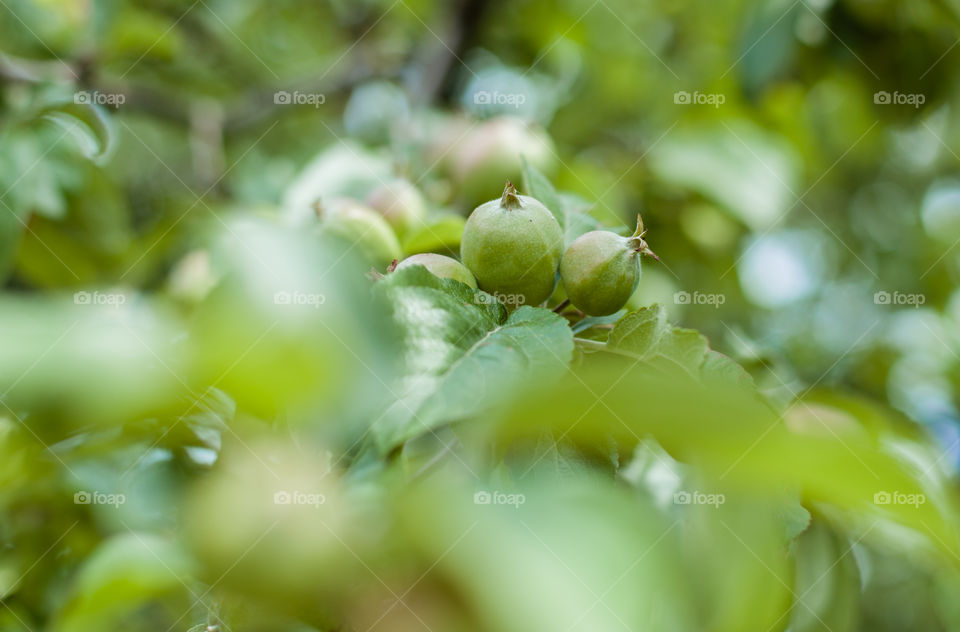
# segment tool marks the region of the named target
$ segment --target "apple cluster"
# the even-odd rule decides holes
[[[352,241],[378,263],[391,260],[388,271],[421,265],[437,277],[449,278],[497,296],[510,297],[502,303],[511,309],[524,305],[540,306],[553,295],[559,279],[570,303],[583,313],[592,316],[607,316],[622,309],[636,289],[641,275],[640,255],[656,257],[645,241],[641,219],[633,235],[626,237],[607,230],[594,230],[581,235],[564,249],[563,231],[553,213],[537,199],[520,194],[508,180],[501,196],[480,205],[472,211],[463,229],[460,249],[461,261],[439,253],[419,253],[400,260],[400,246],[394,231],[404,231],[423,214],[423,203],[415,188],[404,180],[384,185],[372,193],[366,204],[340,201],[330,207],[325,222],[326,229]]]

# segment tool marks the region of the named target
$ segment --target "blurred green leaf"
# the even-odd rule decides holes
[[[80,146],[88,158],[99,161],[105,158],[112,148],[114,135],[110,119],[101,106],[89,103],[62,103],[46,107],[40,111],[38,115],[48,119],[61,126],[70,133],[75,133],[79,132],[84,140]]]
[[[648,434],[656,438],[675,458],[696,463],[706,473],[727,482],[779,493],[784,488],[800,489],[803,498],[888,518],[925,536],[928,549],[940,549],[952,556],[960,547],[960,535],[952,518],[956,510],[956,499],[929,496],[926,502],[877,504],[878,493],[897,491],[905,497],[924,496],[923,474],[895,458],[869,438],[848,434],[799,432],[789,429],[756,394],[724,384],[699,385],[694,376],[683,377],[686,373],[654,371],[650,365],[617,353],[595,352],[558,386],[541,388],[520,400],[515,400],[497,427],[507,437],[548,429],[588,443],[609,433],[628,443]],[[701,349],[693,334],[683,336],[691,351]],[[603,393],[603,406],[597,406],[597,394]]]
[[[578,237],[587,232],[600,228],[599,223],[586,213],[582,212],[575,200],[564,196],[557,192],[547,177],[530,164],[524,158],[523,165],[524,186],[530,196],[539,200],[552,212],[560,225],[564,235],[564,245],[568,245]]]
[[[799,168],[797,157],[788,144],[774,135],[747,121],[730,120],[718,123],[700,124],[672,131],[652,149],[649,158],[651,169],[663,182],[695,192],[720,205],[751,229],[759,230],[773,225],[791,208],[797,195]]]
[[[797,598],[790,616],[790,629],[799,632],[841,632],[859,630],[858,613],[860,605],[861,578],[853,548],[855,544],[830,531],[825,525],[815,524],[799,538],[795,550],[797,562]]]
[[[514,490],[525,499],[517,504],[471,504],[472,489],[433,485],[413,492],[405,504],[401,526],[414,545],[437,563],[439,569],[454,580],[485,629],[509,631],[555,630],[573,626],[599,630],[653,626],[657,629],[674,632],[695,628],[694,612],[686,606],[690,586],[676,560],[675,528],[648,503],[596,484],[588,477],[553,479],[553,485],[528,486]],[[533,595],[549,595],[553,607],[545,608]]]
[[[80,632],[96,627],[109,629],[123,620],[129,620],[136,610],[149,607],[155,600],[166,597],[171,593],[188,591],[191,578],[190,561],[173,541],[151,534],[130,532],[105,540],[86,561],[74,585],[70,599],[59,613],[53,629],[59,632]]]
[[[431,218],[407,235],[403,243],[404,253],[413,254],[429,252],[442,252],[447,251],[458,252],[465,220],[461,215],[445,214]]]

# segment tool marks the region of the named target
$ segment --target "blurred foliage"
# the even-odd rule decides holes
[[[334,0],[312,4],[287,0],[4,0],[0,10],[0,630],[633,630],[960,630],[960,515],[958,509],[960,346],[960,221],[959,4],[953,0],[727,0],[723,2]],[[629,235],[640,212],[661,263],[648,262],[628,308],[610,318],[586,318],[561,308],[562,286],[547,305],[512,311],[456,282],[410,268],[372,282],[380,247],[457,255],[465,215],[500,192],[506,177],[549,206],[568,242],[600,225]],[[350,221],[330,230],[334,209],[371,200],[385,182],[410,182],[421,214],[395,238],[386,223],[369,235]]]

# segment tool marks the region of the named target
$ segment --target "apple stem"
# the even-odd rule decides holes
[[[522,204],[517,191],[513,184],[507,179],[505,187],[501,200],[501,207],[508,209],[514,209],[521,208]]]

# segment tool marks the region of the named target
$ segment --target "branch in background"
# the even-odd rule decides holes
[[[194,170],[204,190],[221,181],[225,168],[223,128],[224,124],[224,114],[222,106],[215,100],[207,98],[194,101],[190,109],[190,142]]]
[[[419,55],[413,61],[414,66],[422,69],[409,87],[412,95],[421,98],[422,103],[448,102],[453,98],[458,74],[466,51],[475,46],[478,39],[478,30],[485,12],[490,10],[494,3],[483,0],[461,0],[446,14],[440,36],[442,43],[435,38],[429,38],[430,45],[422,47]]]
[[[360,72],[350,72],[332,80],[314,81],[307,80],[270,89],[266,89],[248,92],[230,102],[218,102],[222,108],[222,129],[226,133],[244,130],[266,120],[275,119],[282,108],[289,109],[289,105],[275,103],[274,96],[278,91],[325,94],[328,101],[333,97],[349,93],[357,85],[375,77],[373,70],[365,69]],[[103,81],[93,83],[88,89],[107,93],[122,94],[126,97],[123,110],[141,112],[186,127],[193,127],[192,106],[183,99],[171,96],[169,91],[155,89],[130,83]],[[348,60],[343,65],[348,69],[352,63]]]
[[[312,94],[324,94],[329,103],[332,98],[348,95],[358,85],[377,78],[395,79],[395,74],[383,71],[377,72],[361,61],[366,57],[362,51],[338,64],[352,70],[332,79],[317,81],[304,80],[290,85],[279,87],[274,91],[252,92],[243,99],[239,106],[231,110],[226,117],[225,128],[228,131],[240,130],[277,116],[278,111],[289,106],[275,103],[274,96],[276,91],[298,92]]]
[[[34,60],[15,57],[0,51],[0,77],[13,81],[21,81],[33,83],[48,82],[63,82],[76,81],[83,73],[83,64],[78,62],[75,66],[60,60]]]
[[[125,96],[124,111],[143,113],[189,129],[200,145],[193,145],[194,156],[199,172],[205,178],[216,169],[216,153],[209,144],[215,136],[243,130],[275,117],[280,109],[288,106],[273,102],[276,91],[324,94],[329,99],[349,93],[357,85],[375,78],[398,78],[399,72],[387,73],[372,68],[363,61],[369,58],[369,52],[358,46],[356,51],[337,65],[347,70],[331,80],[320,76],[312,82],[309,78],[270,90],[252,91],[229,103],[220,103],[218,130],[210,128],[212,111],[207,101],[200,105],[172,96],[173,92],[130,82],[116,82],[98,78],[93,62],[78,60],[36,60],[22,59],[0,52],[0,77],[15,81],[35,83],[50,82],[74,82],[78,88]],[[464,53],[477,42],[477,29],[484,14],[489,8],[484,0],[460,0],[445,16],[441,29],[443,42],[430,38],[432,44],[422,49],[414,59],[408,60],[408,67],[423,68],[407,85],[414,98],[425,103],[448,100],[452,97]],[[199,150],[202,144],[207,144],[209,149]]]

